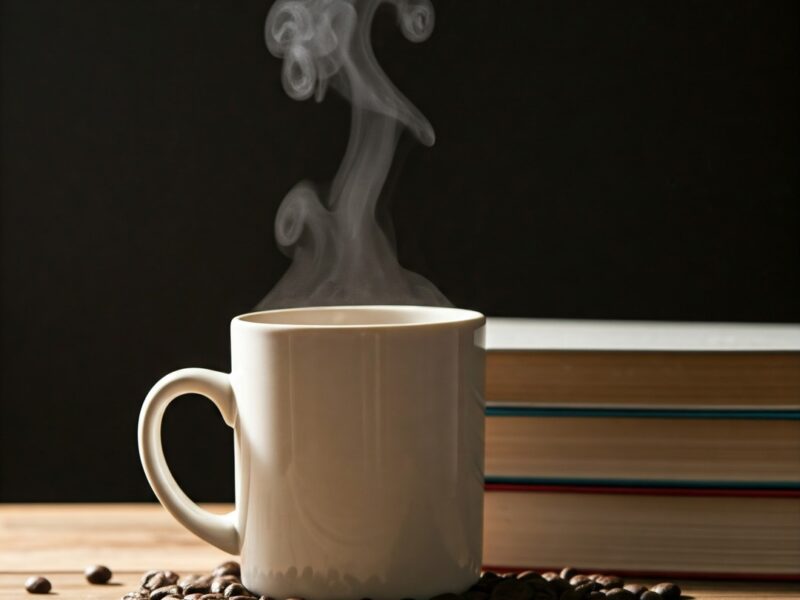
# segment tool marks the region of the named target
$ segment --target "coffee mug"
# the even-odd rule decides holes
[[[231,326],[232,374],[200,369],[183,369],[163,377],[148,394],[139,417],[139,449],[145,473],[158,499],[181,524],[203,539],[229,553],[241,555],[242,583],[253,592],[280,598],[299,597],[316,600],[428,598],[443,592],[461,592],[479,578],[482,554],[484,414],[484,317],[479,313],[462,309],[407,306],[355,306],[273,310],[234,317]],[[178,486],[166,463],[161,443],[161,421],[168,404],[180,394],[199,393],[215,403],[227,424],[235,430],[235,511],[224,515],[212,514],[192,502]]]

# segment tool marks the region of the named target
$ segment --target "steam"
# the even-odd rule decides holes
[[[264,27],[267,46],[273,55],[283,58],[282,83],[288,95],[296,100],[323,99],[329,86],[349,100],[352,106],[351,131],[346,153],[324,203],[312,183],[301,181],[285,197],[276,215],[275,237],[281,251],[293,260],[288,271],[260,303],[257,309],[344,304],[396,304],[451,305],[441,292],[425,278],[401,267],[397,260],[391,222],[379,212],[379,202],[402,126],[408,129],[423,145],[432,146],[436,138],[431,124],[389,80],[378,64],[370,44],[371,23],[381,1],[395,5],[401,30],[408,40],[419,43],[430,36],[434,23],[434,10],[429,0],[278,0],[271,8]]]

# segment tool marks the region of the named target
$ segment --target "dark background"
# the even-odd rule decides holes
[[[402,264],[430,278],[455,304],[495,315],[561,318],[800,322],[800,205],[798,201],[798,10],[796,2],[546,2],[436,1],[437,25],[431,40],[417,46],[404,40],[388,9],[379,14],[374,27],[376,55],[392,79],[433,123],[439,139],[433,149],[411,144],[394,189],[392,206]],[[256,304],[288,266],[273,242],[272,224],[279,201],[299,179],[331,180],[347,141],[349,108],[334,95],[321,104],[291,101],[280,88],[280,64],[264,47],[262,30],[267,1],[5,0],[2,5],[2,397],[0,454],[0,501],[144,500],[152,497],[138,462],[135,429],[139,406],[150,385],[166,372],[189,365],[228,370],[228,321]],[[165,425],[168,458],[190,497],[222,501],[233,496],[231,435],[209,402],[182,397],[168,412]]]

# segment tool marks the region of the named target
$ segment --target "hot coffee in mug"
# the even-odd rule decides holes
[[[350,306],[267,311],[238,316],[231,322],[232,374],[186,368],[162,378],[147,396],[139,419],[139,448],[146,475],[159,500],[175,518],[195,534],[229,553],[241,555],[243,584],[252,591],[279,598],[302,597],[313,600],[428,598],[440,593],[463,591],[480,577],[482,543],[484,415],[483,386],[484,371],[483,315],[463,309],[404,306]],[[194,392],[211,398],[235,433],[236,510],[226,515],[214,515],[197,506],[182,491],[169,471],[161,445],[161,421],[166,407],[176,396]]]

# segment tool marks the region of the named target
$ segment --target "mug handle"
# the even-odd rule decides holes
[[[197,536],[230,554],[239,554],[239,535],[236,525],[236,511],[221,515],[211,513],[201,508],[187,496],[176,482],[167,465],[161,441],[161,422],[166,409],[172,400],[181,395],[191,393],[201,394],[215,403],[228,427],[234,427],[237,411],[229,375],[208,369],[189,368],[176,371],[165,376],[155,384],[146,397],[140,413],[138,428],[138,440],[141,461],[148,480],[159,501],[176,520]]]

